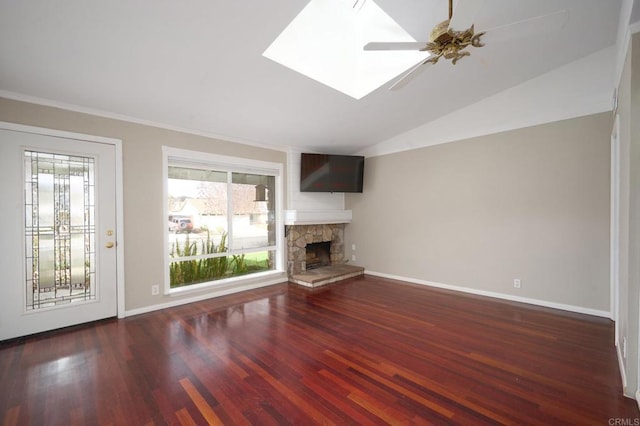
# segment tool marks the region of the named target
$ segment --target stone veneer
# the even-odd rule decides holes
[[[322,225],[292,225],[286,226],[287,246],[288,255],[287,268],[287,272],[290,277],[306,270],[306,244],[330,241],[331,243],[330,253],[331,263],[335,265],[344,264],[344,224],[324,224]]]

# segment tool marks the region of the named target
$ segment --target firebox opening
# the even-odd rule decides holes
[[[313,243],[306,245],[306,270],[308,270],[331,265],[331,261],[330,250],[331,244],[330,240],[325,242]]]

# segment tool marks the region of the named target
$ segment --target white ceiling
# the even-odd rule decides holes
[[[179,2],[172,0],[32,0],[26,1],[0,0],[0,95],[32,97],[75,108],[134,119],[250,143],[307,150],[341,153],[358,152],[616,43],[621,0],[489,0],[476,20],[476,31],[562,10],[569,10],[569,20],[561,31],[485,46],[455,65],[440,63],[421,75],[400,91],[387,91],[390,82],[358,101],[261,56],[264,51],[308,2],[303,0],[242,1],[198,0]],[[425,40],[433,26],[448,16],[447,0],[375,0],[378,5],[417,40]]]

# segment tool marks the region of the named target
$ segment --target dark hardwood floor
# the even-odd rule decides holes
[[[0,418],[4,425],[145,424],[464,424],[551,424],[594,425],[635,424],[640,415],[635,400],[623,398],[613,339],[613,324],[606,319],[507,302],[366,276],[315,289],[283,284],[119,320],[110,320],[0,344]]]

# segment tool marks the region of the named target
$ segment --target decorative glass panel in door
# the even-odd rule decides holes
[[[30,151],[25,151],[25,207],[26,309],[31,310],[96,299],[96,290],[93,284],[95,273],[95,222],[94,199],[95,179],[94,172],[95,162],[94,158]]]

